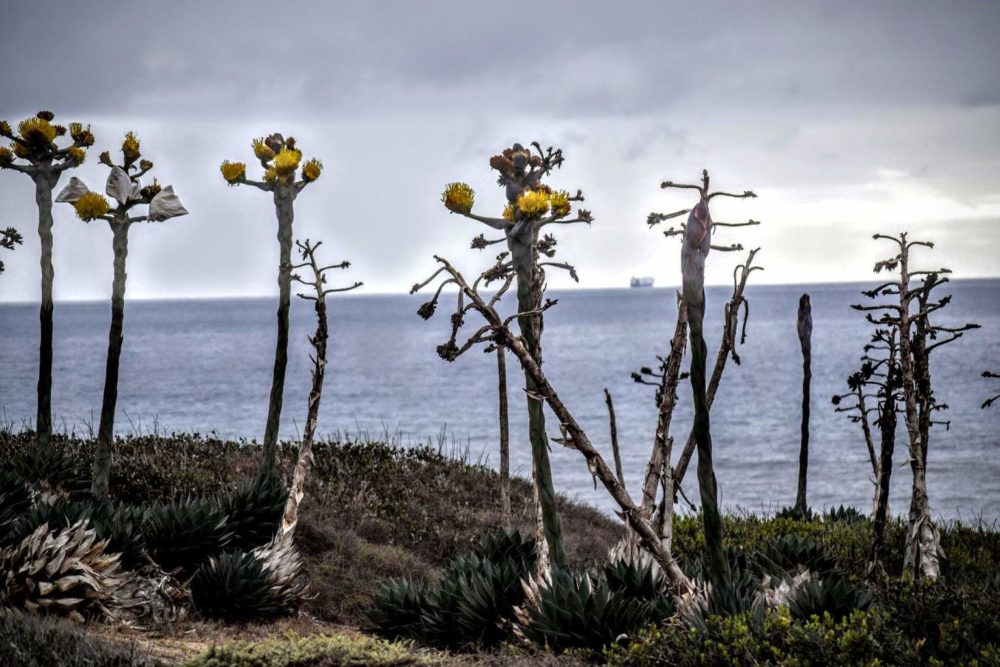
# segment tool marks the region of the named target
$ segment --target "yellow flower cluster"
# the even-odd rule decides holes
[[[275,153],[265,142],[264,138],[253,139],[252,146],[255,156],[260,160],[265,162],[269,161],[275,157]]]
[[[136,161],[140,156],[140,143],[138,138],[134,133],[130,131],[126,135],[122,145],[122,152],[125,158],[126,162],[130,163]]]
[[[52,143],[57,135],[57,129],[48,120],[37,117],[33,117],[23,121],[19,124],[18,131],[21,138],[26,142],[48,144]]]
[[[13,134],[10,124],[5,120],[0,122],[0,136],[12,138]]]
[[[76,146],[72,146],[67,151],[69,158],[77,165],[84,164],[86,157],[86,153],[83,149]]]
[[[472,188],[468,184],[460,182],[455,182],[447,185],[442,194],[442,200],[446,208],[450,211],[465,214],[470,213],[474,203],[475,194]]]
[[[85,221],[90,221],[108,213],[110,206],[108,201],[104,196],[91,191],[85,193],[75,202],[74,207],[79,218]]]
[[[553,216],[560,218],[568,215],[571,209],[568,192],[561,190],[552,192],[549,196],[549,202]]]
[[[278,175],[283,177],[292,176],[298,167],[302,157],[302,153],[298,150],[285,147],[274,157],[273,168]]]
[[[275,184],[278,180],[278,175],[275,169],[273,167],[266,169],[264,176],[264,181],[268,183]]]
[[[8,166],[12,164],[14,160],[14,155],[11,150],[5,147],[0,147],[0,167]]]
[[[508,203],[504,208],[502,214],[503,219],[510,221],[513,221],[514,217],[514,209],[512,205]]]
[[[302,170],[302,178],[307,182],[312,182],[316,180],[320,177],[323,167],[322,162],[319,160],[314,158],[305,163]]]
[[[221,165],[220,170],[225,180],[231,185],[235,185],[246,176],[246,165],[241,162],[236,162],[224,161]]]
[[[517,201],[519,210],[525,215],[531,217],[540,217],[546,213],[549,209],[550,205],[549,193],[542,190],[526,190],[519,196]]]

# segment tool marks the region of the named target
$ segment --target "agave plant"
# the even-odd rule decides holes
[[[269,542],[277,530],[284,506],[287,493],[281,480],[274,472],[267,474],[255,476],[249,480],[242,482],[220,499],[221,506],[228,516],[228,525],[234,535],[230,544],[232,548],[247,551]]]
[[[93,467],[92,494],[99,499],[108,497],[120,361],[124,334],[124,311],[129,230],[135,222],[160,222],[188,214],[170,186],[161,186],[155,179],[144,187],[140,179],[154,167],[153,163],[142,158],[139,139],[134,133],[128,132],[121,146],[122,162],[116,166],[107,151],[100,154],[100,162],[110,168],[105,191],[118,205],[113,209],[105,197],[89,190],[83,182],[74,177],[58,196],[57,201],[72,204],[79,218],[86,222],[98,219],[108,222],[112,231],[112,245],[114,257],[111,313],[102,407]],[[135,206],[148,206],[148,211],[141,215],[134,215]]]
[[[835,619],[840,619],[854,611],[867,609],[872,599],[871,593],[855,584],[845,577],[837,574],[830,574],[814,578],[797,588],[787,604],[793,617],[801,619],[807,619],[815,615],[821,617],[828,613]]]
[[[759,572],[775,575],[780,575],[786,572],[795,573],[807,569],[818,574],[829,573],[836,569],[836,562],[821,543],[810,537],[789,534],[785,534],[771,540],[761,547],[753,557]]]
[[[229,620],[268,619],[285,615],[297,609],[304,597],[305,587],[300,578],[301,560],[293,547],[270,544],[253,551],[234,550],[212,557],[198,568],[190,582],[192,601],[196,609],[205,617]]]
[[[0,596],[6,604],[23,607],[31,611],[64,615],[82,623],[88,617],[111,614],[114,609],[127,601],[129,576],[121,571],[118,555],[106,552],[107,541],[99,540],[86,521],[80,521],[70,527],[55,529],[43,524],[16,547],[5,549],[0,558],[0,571],[6,573]]]
[[[605,565],[602,573],[612,591],[621,591],[630,598],[644,600],[650,603],[650,615],[659,620],[663,620],[673,615],[676,611],[673,598],[661,570],[655,566],[650,558],[628,560],[620,559]]]
[[[495,530],[488,533],[481,541],[475,550],[474,555],[479,558],[496,564],[508,562],[512,562],[520,567],[525,575],[533,570],[536,556],[535,542],[534,538],[524,536],[517,530],[509,531]]]
[[[515,634],[525,640],[554,651],[570,649],[588,649],[596,652],[620,638],[658,620],[656,608],[650,602],[630,596],[621,590],[614,590],[603,576],[587,572],[563,569],[544,579],[535,578],[527,589],[525,605],[516,610],[517,622]]]
[[[31,494],[22,479],[6,470],[0,470],[0,548],[9,545],[13,540],[8,541],[14,526],[31,507]]]
[[[868,517],[852,506],[847,506],[841,505],[835,508],[832,508],[823,513],[823,517],[824,521],[833,522],[839,522],[849,524],[859,523],[865,521]]]
[[[389,579],[379,586],[374,593],[372,604],[368,611],[368,619],[378,633],[390,639],[405,638],[424,640],[422,629],[422,621],[429,608],[429,586],[424,582],[405,577]]]
[[[314,158],[301,165],[301,179],[296,179],[303,156],[293,137],[285,138],[276,132],[267,137],[255,139],[252,143],[254,154],[265,171],[262,182],[246,178],[246,163],[225,161],[220,168],[223,177],[231,186],[248,185],[272,194],[278,223],[278,238],[280,249],[280,260],[278,278],[279,295],[277,340],[267,420],[264,437],[260,472],[264,473],[273,469],[275,465],[287,361],[290,297],[291,292],[294,203],[298,195],[305,187],[319,178],[322,171],[322,163]]]
[[[67,448],[58,443],[51,443],[48,447],[30,446],[16,449],[9,462],[11,471],[28,485],[34,497],[43,501],[54,501],[59,498],[66,497],[81,499],[87,496],[90,486],[89,476],[76,455]]]
[[[38,208],[38,229],[41,245],[41,283],[39,373],[37,388],[36,443],[43,450],[50,445],[52,438],[51,399],[53,350],[53,294],[54,272],[52,259],[53,245],[52,193],[63,173],[82,164],[86,158],[86,148],[93,145],[95,139],[89,128],[79,123],[72,123],[67,127],[53,123],[54,115],[51,111],[40,111],[36,115],[19,123],[16,134],[8,121],[0,121],[0,136],[10,140],[10,148],[0,146],[0,169],[8,169],[29,175],[35,185],[35,197]],[[66,135],[68,131],[72,139],[72,145],[60,148],[56,142],[57,138]]]
[[[148,553],[155,563],[168,572],[178,572],[181,577],[190,576],[210,556],[223,550],[230,542],[233,536],[226,513],[209,499],[187,499],[189,500],[156,503],[148,508],[142,527],[142,531]]]

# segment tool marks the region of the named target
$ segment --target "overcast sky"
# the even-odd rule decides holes
[[[662,179],[693,181],[707,167],[719,189],[755,189],[759,200],[712,202],[716,220],[760,219],[762,227],[719,232],[718,241],[761,247],[762,283],[868,280],[879,252],[870,235],[903,230],[939,244],[928,264],[951,266],[958,277],[1000,276],[1000,2],[753,3],[505,2],[68,2],[4,1],[0,64],[0,117],[14,122],[43,108],[56,111],[58,121],[91,123],[97,142],[86,165],[73,172],[96,190],[107,176],[96,153],[118,148],[124,130],[136,131],[161,183],[173,184],[191,215],[132,228],[128,293],[133,298],[266,295],[276,293],[276,224],[269,194],[225,185],[217,169],[224,158],[252,161],[250,139],[276,130],[296,137],[306,157],[321,157],[327,169],[296,201],[295,236],[325,240],[331,261],[349,258],[368,292],[402,292],[430,271],[434,252],[450,257],[469,272],[485,267],[493,255],[467,249],[470,238],[486,229],[444,210],[438,199],[445,183],[461,179],[474,186],[480,213],[498,214],[503,203],[487,158],[515,141],[563,147],[567,162],[549,181],[556,188],[583,189],[596,223],[559,230],[560,258],[578,265],[582,287],[626,286],[631,275],[654,276],[660,286],[679,282],[679,246],[644,225],[647,213],[688,207],[690,196],[659,190]],[[56,204],[56,299],[104,299],[111,290],[111,233],[104,222],[79,222],[69,206]],[[25,175],[0,172],[0,227],[12,225],[24,232],[25,246],[3,254],[0,301],[36,300],[39,295],[33,187]],[[728,282],[735,257],[718,254],[709,259],[709,282]],[[551,275],[551,287],[571,286],[568,276]]]

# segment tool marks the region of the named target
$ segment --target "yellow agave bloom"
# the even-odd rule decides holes
[[[305,163],[302,170],[302,176],[305,181],[310,182],[317,180],[319,178],[323,168],[322,162],[319,160],[314,158]]]
[[[67,151],[70,158],[78,165],[83,164],[86,158],[86,152],[81,148],[75,146],[71,146]]]
[[[27,142],[52,143],[57,135],[57,129],[47,120],[37,117],[33,117],[22,121],[19,125],[18,130],[21,138]]]
[[[12,164],[14,160],[14,155],[11,150],[5,147],[0,147],[0,166],[8,166]]]
[[[275,169],[273,167],[266,170],[264,176],[264,181],[268,183],[275,183],[278,179],[278,175]]]
[[[460,182],[455,182],[447,185],[442,195],[442,200],[446,208],[451,211],[466,214],[470,212],[473,206],[475,196],[474,191],[468,184]]]
[[[540,190],[526,190],[519,196],[517,201],[519,210],[524,214],[531,217],[539,217],[545,214],[549,209],[549,194]]]
[[[259,159],[265,161],[269,161],[275,157],[275,153],[270,147],[266,145],[264,138],[253,139],[252,145],[255,156]]]
[[[514,209],[512,205],[508,203],[504,208],[502,215],[503,219],[510,221],[513,221],[514,217]]]
[[[568,215],[571,209],[569,198],[569,193],[563,190],[552,192],[549,197],[549,202],[553,215],[560,218]]]
[[[122,152],[126,160],[130,162],[134,161],[140,157],[140,142],[136,135],[130,131],[126,135],[122,145]]]
[[[110,206],[108,201],[104,196],[91,191],[87,191],[74,203],[74,207],[79,218],[85,221],[90,221],[108,213]]]
[[[273,168],[279,176],[289,176],[293,174],[298,167],[302,157],[302,153],[297,150],[285,147],[274,157]]]
[[[7,120],[3,120],[5,121],[0,121],[0,136],[11,138],[13,134],[11,127]]]
[[[225,180],[231,185],[235,185],[246,176],[246,165],[241,162],[236,162],[224,161],[221,165],[220,170]]]

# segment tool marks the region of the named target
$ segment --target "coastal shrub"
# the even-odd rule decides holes
[[[276,532],[282,515],[287,495],[287,491],[278,475],[273,472],[255,476],[236,485],[232,490],[222,495],[220,504],[228,516],[229,526],[233,534],[231,546],[238,549],[249,550],[269,542]]]
[[[158,664],[142,653],[134,643],[124,647],[112,645],[89,634],[78,625],[60,619],[43,617],[0,608],[0,657],[5,665],[35,667],[149,667]]]
[[[675,665],[679,667],[713,665],[750,665],[754,664],[847,667],[882,664],[920,664],[915,652],[915,645],[893,628],[886,615],[876,612],[855,611],[839,620],[827,615],[800,621],[793,619],[786,608],[780,608],[761,617],[746,615],[709,617],[703,628],[698,629],[675,623],[645,629],[626,646],[611,646],[605,653],[611,665]]]
[[[343,634],[306,636],[293,633],[282,637],[260,641],[242,641],[212,647],[204,653],[183,663],[183,667],[396,667],[420,664],[424,662],[404,647],[381,639]]]
[[[783,507],[775,514],[775,518],[780,519],[789,519],[795,521],[810,522],[816,520],[817,517],[814,513],[811,508]]]
[[[233,538],[228,523],[228,516],[213,500],[190,498],[180,501],[154,503],[148,509],[141,529],[149,556],[167,572],[179,571],[182,576],[189,576],[210,556],[222,551]]]

